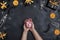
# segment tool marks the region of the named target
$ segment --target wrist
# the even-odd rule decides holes
[[[25,30],[22,32],[27,33],[29,32]]]
[[[31,32],[37,31],[35,29],[31,29],[33,30]]]

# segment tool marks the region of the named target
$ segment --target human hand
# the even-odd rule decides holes
[[[27,32],[29,31],[29,28],[26,27],[24,23],[24,31]]]
[[[30,17],[28,20],[27,18],[24,22],[24,29],[25,31],[29,31],[29,30],[31,27],[32,21],[31,23],[32,19]]]
[[[31,18],[27,19],[26,19],[24,23],[26,28],[30,30],[30,31],[34,31],[35,27],[34,29],[34,24]]]
[[[33,21],[32,22],[30,30],[32,33],[35,29]]]

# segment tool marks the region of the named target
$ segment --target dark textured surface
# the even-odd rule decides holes
[[[5,40],[20,40],[21,39],[21,36],[23,31],[23,24],[25,19],[27,19],[27,18],[32,18],[35,25],[36,30],[38,31],[39,34],[41,35],[42,38],[45,40],[59,40],[60,39],[59,35],[58,38],[53,34],[53,31],[55,27],[51,25],[50,25],[51,22],[60,22],[57,20],[60,19],[60,16],[59,16],[60,14],[58,13],[58,11],[57,12],[55,11],[54,12],[56,12],[57,15],[57,18],[53,20],[49,18],[49,15],[51,11],[54,11],[46,7],[44,7],[44,9],[40,9],[41,7],[40,7],[40,4],[42,0],[34,0],[34,4],[28,6],[25,6],[20,4],[21,2],[23,2],[23,0],[19,0],[19,5],[17,7],[14,8],[12,4],[12,0],[10,0],[10,3],[9,4],[11,5],[8,8],[11,6],[12,6],[13,8],[12,8],[9,10],[9,14],[7,19],[6,22],[4,24],[3,27],[6,27],[6,29],[5,30],[2,28],[0,29],[0,31],[5,31],[7,33],[7,37],[5,38]],[[28,40],[34,40],[34,38],[31,32],[28,33]],[[2,14],[1,13],[2,11],[0,10],[0,19],[2,18]],[[8,9],[6,9],[5,13],[7,13]],[[45,30],[47,30],[48,32],[47,34]],[[36,7],[33,6],[35,5]],[[49,27],[50,27],[50,28]],[[49,28],[49,29],[48,29]],[[59,29],[60,29],[60,28]]]

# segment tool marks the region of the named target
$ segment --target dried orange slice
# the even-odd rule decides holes
[[[60,33],[59,29],[55,29],[54,32],[55,35],[59,35]]]
[[[14,0],[13,3],[14,6],[18,6],[19,3],[18,0]]]
[[[52,19],[56,18],[56,14],[55,13],[51,13],[50,16],[51,20]]]

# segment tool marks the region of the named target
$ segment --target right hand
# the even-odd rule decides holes
[[[32,27],[30,29],[31,32],[35,30],[33,20],[32,22]]]

